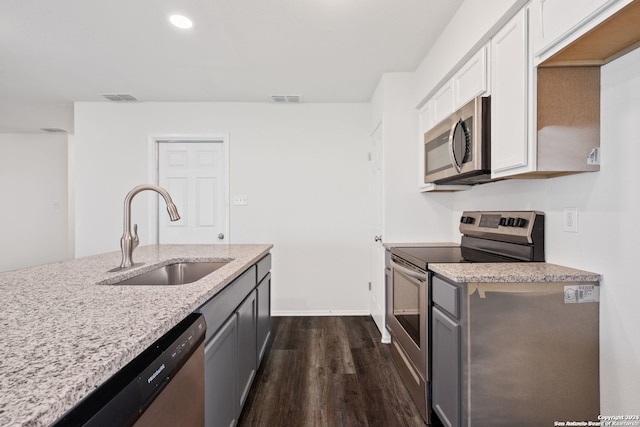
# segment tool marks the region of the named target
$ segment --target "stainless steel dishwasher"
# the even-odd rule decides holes
[[[103,384],[87,396],[52,425],[58,427],[67,426],[108,427],[132,426],[147,427],[204,426],[204,340],[206,329],[204,317],[200,314],[191,314]]]

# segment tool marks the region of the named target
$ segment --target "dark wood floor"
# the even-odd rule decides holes
[[[360,426],[401,427],[424,426],[420,416],[391,361],[388,345],[382,344],[380,334],[371,317],[282,317],[273,319],[271,347],[258,372],[238,425],[242,427],[250,426],[297,427],[307,426],[348,427]]]

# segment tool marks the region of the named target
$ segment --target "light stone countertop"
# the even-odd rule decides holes
[[[120,251],[0,273],[0,426],[43,426],[51,424],[67,410],[107,379],[271,250],[272,245],[152,245],[136,248],[133,260],[144,265],[116,273],[108,273],[110,269],[120,265]],[[114,286],[110,284],[162,265],[182,261],[230,261],[226,265],[198,281],[180,286]]]
[[[429,264],[429,269],[436,273],[441,275],[454,282],[461,283],[502,283],[511,282],[515,283],[530,282],[593,282],[602,280],[600,274],[585,271],[548,263],[528,262],[524,263],[443,263]]]

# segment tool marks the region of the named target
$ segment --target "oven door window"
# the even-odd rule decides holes
[[[420,342],[421,330],[424,326],[420,320],[420,287],[425,286],[424,282],[411,278],[399,271],[394,269],[393,284],[393,315],[404,329],[416,346],[420,347]]]

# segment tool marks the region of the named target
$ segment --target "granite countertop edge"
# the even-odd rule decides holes
[[[52,423],[90,392],[100,385],[183,319],[219,292],[271,250],[272,244],[247,245],[153,245],[138,247],[134,253],[134,261],[143,264],[117,272],[108,271],[120,263],[120,252],[113,252],[0,273],[0,295],[5,305],[0,315],[0,387],[4,395],[0,405],[0,426],[44,426]],[[194,283],[175,286],[120,286],[112,284],[172,262],[227,261],[226,265]]]
[[[456,283],[512,283],[535,282],[598,282],[603,278],[600,274],[544,262],[531,262],[527,263],[452,263],[448,264],[440,263],[429,264],[429,269],[438,274]]]

